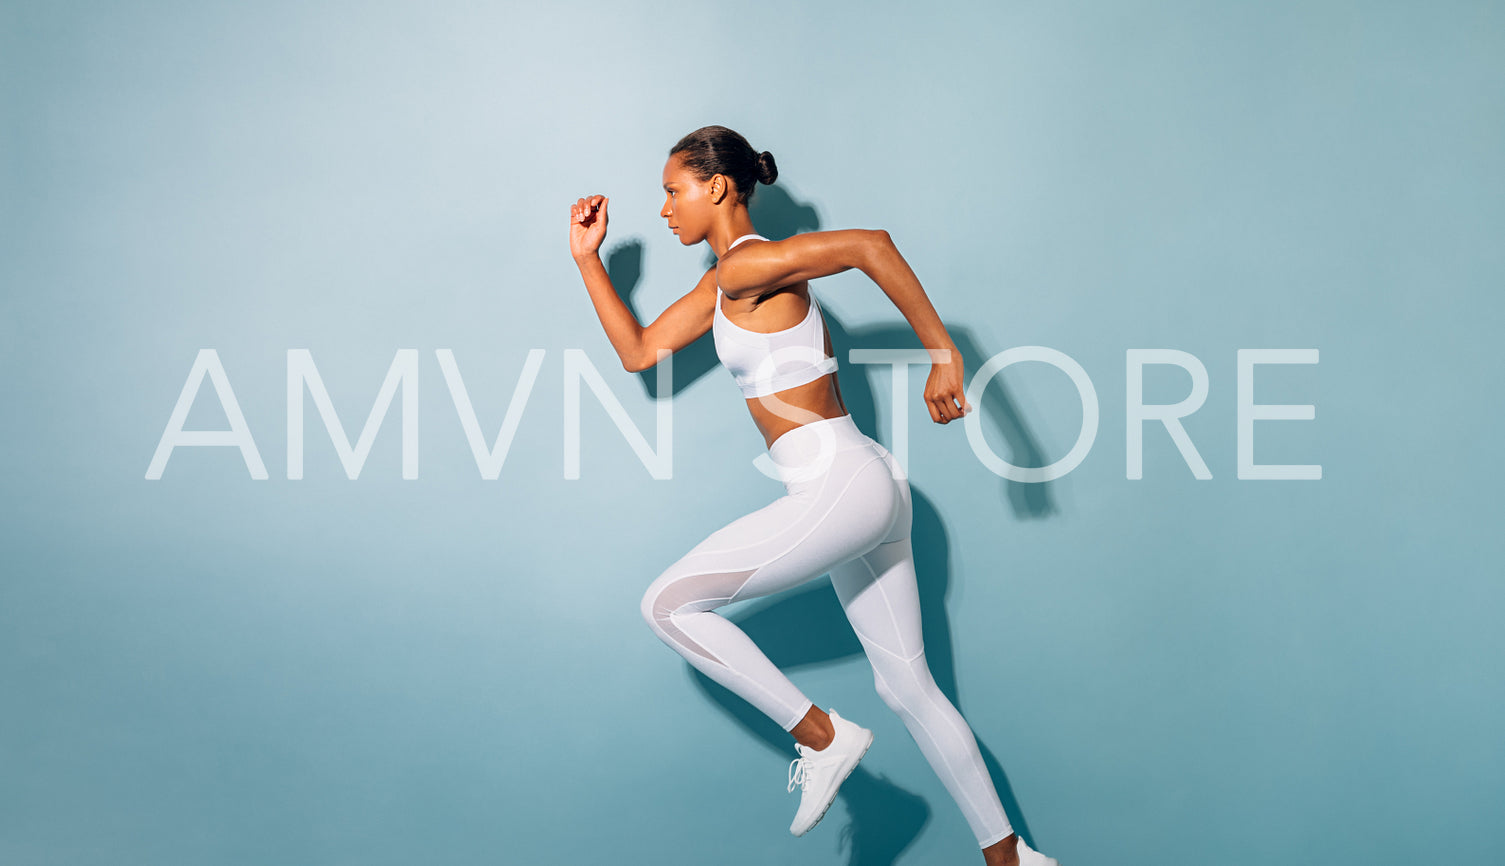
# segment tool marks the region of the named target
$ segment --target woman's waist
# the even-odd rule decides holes
[[[833,417],[822,418],[795,426],[783,432],[768,447],[769,456],[778,464],[788,466],[808,465],[826,456],[857,449],[870,448],[879,444],[860,430],[849,413]]]
[[[745,404],[767,447],[771,450],[774,443],[789,433],[807,424],[827,420],[849,414],[838,395],[834,375],[826,375],[814,381],[769,395],[746,398]]]

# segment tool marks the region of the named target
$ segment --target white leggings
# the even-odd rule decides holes
[[[834,589],[872,665],[878,694],[901,719],[965,816],[981,847],[986,848],[1013,833],[969,726],[934,682],[924,655],[918,594],[910,536],[912,512],[908,481],[893,455],[858,429],[849,414],[800,426],[781,435],[768,449],[788,494],[712,533],[654,581],[642,600],[642,614],[656,634],[695,668],[743,698],[789,731],[806,715],[813,703],[768,659],[739,627],[712,611],[719,606],[783,591],[829,572]]]

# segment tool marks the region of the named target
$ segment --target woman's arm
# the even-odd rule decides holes
[[[744,245],[722,257],[717,270],[722,292],[733,298],[755,296],[791,283],[858,268],[886,293],[914,330],[924,347],[936,354],[924,395],[933,420],[944,424],[972,411],[964,396],[962,357],[913,271],[884,230],[843,230],[800,234],[786,240]]]
[[[720,289],[727,297],[735,299],[760,295],[790,284],[834,274],[856,267],[861,270],[886,232],[861,230],[838,230],[799,234],[784,240],[745,245],[729,251],[722,256],[717,266]]]
[[[579,268],[594,307],[608,337],[626,370],[636,372],[656,366],[658,349],[677,351],[695,341],[711,329],[716,298],[715,269],[709,270],[691,291],[673,303],[650,325],[643,327],[618,295],[599,256],[599,248],[606,234],[606,197],[593,195],[571,207],[571,253]]]

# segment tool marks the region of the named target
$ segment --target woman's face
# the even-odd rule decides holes
[[[697,179],[683,164],[679,155],[669,157],[663,172],[663,186],[666,193],[665,203],[660,212],[683,245],[694,245],[705,239],[712,225],[715,205],[710,198],[710,189],[714,179],[703,181]]]

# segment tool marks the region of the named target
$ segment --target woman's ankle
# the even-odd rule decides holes
[[[1017,834],[1012,834],[1006,838],[983,850],[986,866],[1016,866],[1020,862],[1017,851],[1017,845],[1018,839]]]
[[[804,717],[790,732],[798,742],[810,749],[823,750],[829,746],[834,738],[834,727],[827,713],[813,704]]]

